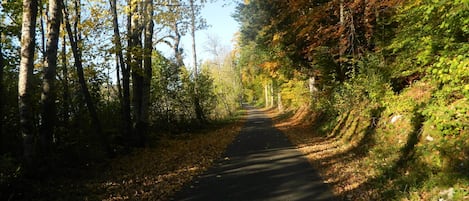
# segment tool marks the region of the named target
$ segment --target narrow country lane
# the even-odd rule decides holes
[[[186,186],[173,200],[198,200],[202,201],[215,200],[277,200],[282,201],[305,200],[334,200],[334,196],[315,170],[311,167],[307,160],[288,140],[281,132],[272,127],[272,120],[261,111],[254,108],[250,107],[248,111],[248,119],[240,134],[228,148],[223,158],[204,174],[195,179],[191,184]]]

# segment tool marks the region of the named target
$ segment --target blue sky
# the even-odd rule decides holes
[[[217,0],[217,1],[212,3],[208,2],[204,7],[202,11],[202,15],[206,20],[209,27],[204,30],[200,30],[196,32],[196,40],[197,56],[199,61],[202,60],[210,59],[211,55],[206,51],[204,47],[207,43],[207,35],[218,37],[223,46],[233,47],[233,40],[234,34],[239,30],[239,25],[232,17],[232,15],[235,11],[236,4],[232,1]],[[192,59],[192,40],[189,33],[182,37],[181,43],[185,53],[185,59],[184,59],[186,66],[191,67],[193,62]],[[172,54],[172,50],[165,50],[163,47],[161,50],[168,56]]]

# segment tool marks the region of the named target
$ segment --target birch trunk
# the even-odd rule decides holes
[[[31,167],[33,160],[33,135],[32,109],[31,84],[33,74],[34,62],[36,21],[38,8],[38,4],[37,0],[23,0],[23,7],[21,37],[21,56],[19,70],[18,93],[19,114],[20,122],[20,130],[23,141],[23,154],[27,167]]]

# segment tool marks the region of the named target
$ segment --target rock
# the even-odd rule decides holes
[[[402,118],[402,115],[395,115],[391,118],[390,123],[392,123],[393,124],[401,118]]]
[[[428,135],[427,135],[425,139],[430,142],[434,141],[434,138]]]

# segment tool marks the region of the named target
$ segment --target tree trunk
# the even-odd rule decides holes
[[[62,63],[63,89],[62,100],[63,98],[63,106],[62,104],[63,110],[62,119],[63,123],[63,127],[66,128],[68,125],[70,114],[69,116],[70,108],[70,96],[69,87],[68,70],[66,54],[66,34],[63,35],[62,50]],[[63,28],[65,28],[65,24],[63,24]]]
[[[131,142],[133,137],[132,126],[131,108],[130,89],[131,60],[132,50],[131,44],[132,44],[131,38],[132,28],[132,14],[130,11],[127,16],[127,48],[125,62],[125,67],[121,65],[122,72],[122,76],[123,98],[123,104],[122,102],[123,110],[124,127],[129,130],[127,130],[124,137],[125,141],[127,147],[129,147],[133,144]],[[128,6],[132,5],[132,0],[128,0]]]
[[[5,141],[3,135],[3,121],[4,117],[3,108],[4,103],[3,102],[3,98],[4,97],[0,98],[0,144],[1,148],[0,149],[0,153],[4,153],[3,146],[4,148],[3,144]],[[4,69],[6,64],[3,56],[3,52],[2,50],[3,48],[1,44],[0,45],[0,94],[4,94],[4,90],[3,77]],[[2,34],[0,34],[0,41],[2,41]]]
[[[196,27],[195,20],[196,16],[195,15],[195,9],[194,0],[190,0],[191,14],[191,28],[192,46],[193,65],[194,67],[194,78],[197,86],[197,73],[198,75],[197,60],[196,48],[195,35]],[[197,92],[197,88],[196,86],[195,88],[196,94]]]
[[[49,8],[48,14],[50,15],[47,21],[47,32],[46,55],[43,71],[44,74],[41,98],[42,106],[42,122],[40,130],[40,139],[41,153],[44,154],[48,153],[53,141],[55,124],[56,122],[56,88],[55,84],[57,64],[57,56],[60,24],[61,20],[61,3],[57,0],[49,0]]]
[[[121,66],[119,62],[119,58],[117,56],[115,59],[116,68],[115,66],[116,72],[116,82],[118,100],[121,105],[123,101],[122,92],[121,80],[120,76],[121,76],[120,70],[120,66]]]
[[[278,101],[277,102],[277,106],[279,111],[282,112],[284,111],[284,108],[282,100],[281,94],[279,91],[277,94]]]
[[[192,49],[193,55],[192,53],[193,58],[194,74],[194,104],[197,120],[198,118],[199,122],[204,123],[205,119],[203,109],[200,104],[200,100],[198,88],[198,77],[197,56],[196,50],[195,33],[196,29],[195,18],[196,18],[195,13],[195,9],[194,0],[190,0],[191,16],[191,29],[192,45]]]
[[[135,126],[132,137],[131,142],[134,146],[140,146],[143,139],[140,127],[142,120],[142,109],[143,87],[144,78],[143,74],[142,61],[143,52],[142,43],[142,29],[141,22],[138,20],[142,17],[141,8],[138,4],[140,2],[131,1],[130,7],[131,25],[129,49],[130,53],[130,65],[132,80],[132,91],[133,95],[132,98],[133,114],[134,118]]]
[[[117,4],[116,0],[110,0],[111,11],[113,18],[114,40],[116,55],[120,68],[122,72],[122,96],[120,93],[122,117],[123,125],[123,136],[127,137],[131,136],[131,125],[130,102],[130,75],[129,71],[130,69],[128,65],[126,65],[123,55],[123,50],[119,28],[117,10]],[[117,81],[120,86],[120,82],[119,75],[117,75]],[[119,74],[119,70],[117,68],[117,74]]]
[[[92,124],[99,139],[101,144],[103,145],[108,155],[113,154],[102,131],[101,123],[98,117],[97,111],[94,104],[87,86],[86,81],[84,75],[80,48],[79,50],[77,39],[73,36],[79,36],[77,33],[73,34],[68,18],[68,14],[64,7],[64,19],[66,26],[66,30],[67,30],[72,51],[74,58],[75,67],[76,67],[80,86],[90,115]]]
[[[274,84],[272,81],[269,86],[270,86],[270,107],[274,107]]]
[[[179,31],[178,23],[176,20],[173,25],[173,30],[175,34],[174,40],[173,49],[175,56],[178,69],[179,68],[183,66],[184,66],[183,56],[182,53],[183,53],[180,48],[181,34]]]
[[[38,4],[37,0],[23,0],[23,11],[21,37],[21,57],[19,69],[18,94],[19,98],[18,101],[19,107],[20,129],[21,135],[23,138],[23,155],[26,163],[26,167],[30,168],[32,164],[34,151],[33,148],[33,133],[32,110],[31,83],[33,74],[34,62],[36,21],[38,8]]]
[[[339,12],[339,22],[342,27],[344,24],[344,0],[340,0],[339,9],[340,9]]]
[[[152,73],[152,55],[153,45],[152,41],[153,37],[153,30],[154,26],[153,21],[153,4],[152,0],[147,0],[145,7],[145,13],[146,23],[144,36],[143,67],[143,83],[141,105],[141,113],[140,122],[137,122],[137,131],[139,130],[141,137],[142,135],[141,142],[138,143],[143,146],[144,141],[149,124],[149,115],[150,97],[150,93]]]
[[[265,103],[265,108],[268,108],[269,106],[269,97],[268,92],[269,94],[268,86],[267,82],[264,86]]]

